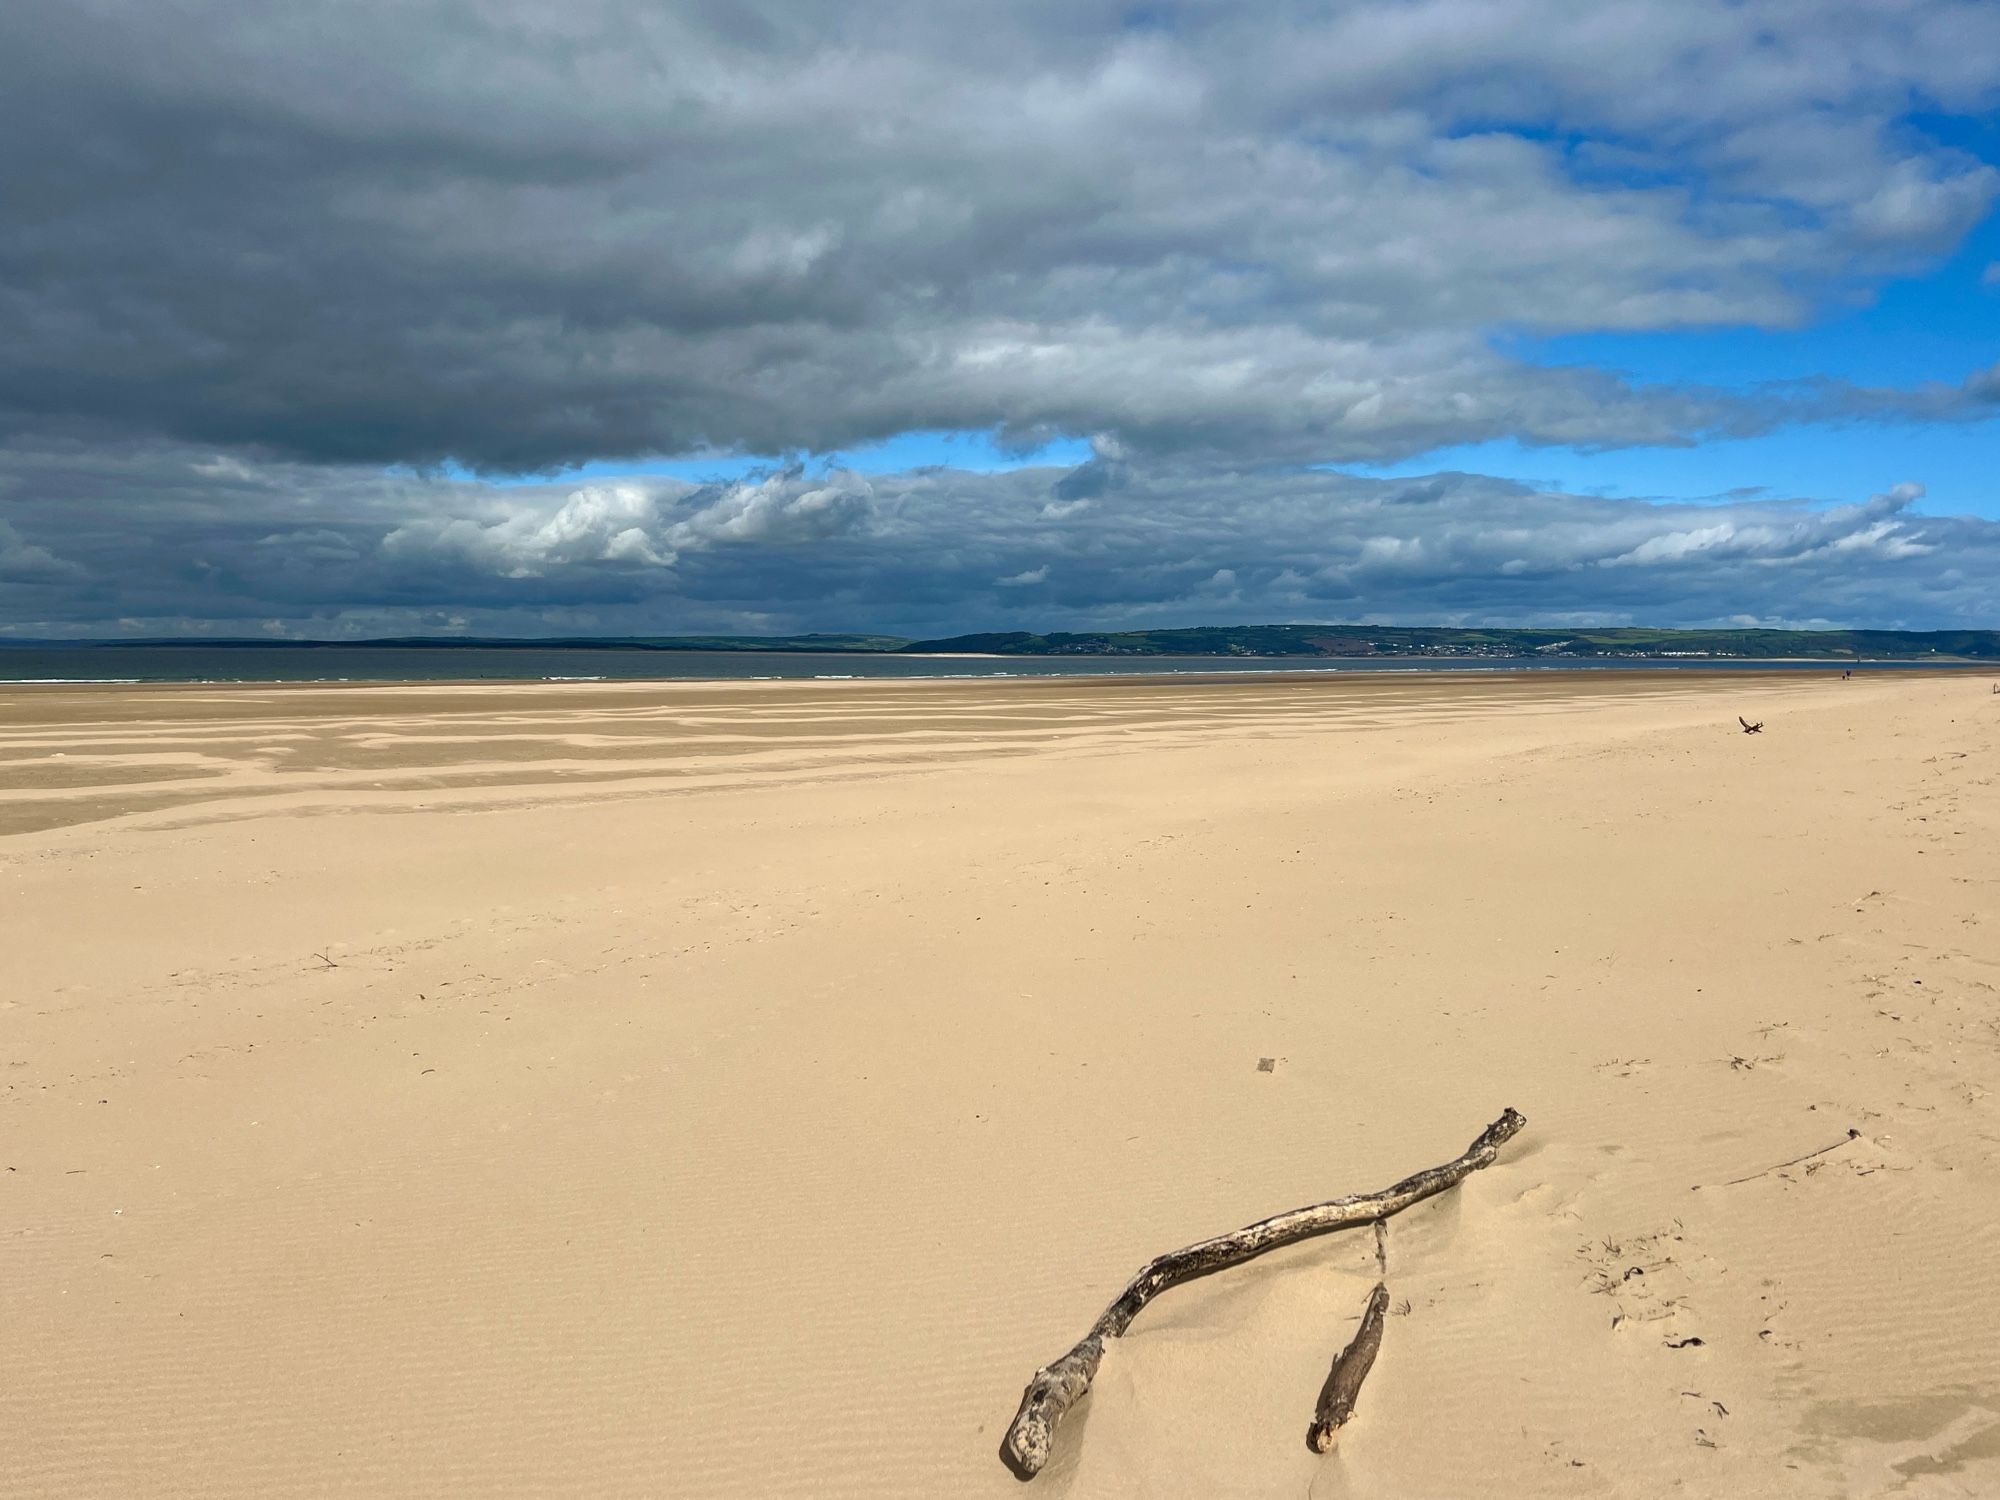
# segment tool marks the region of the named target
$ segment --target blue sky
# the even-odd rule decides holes
[[[895,473],[933,466],[984,474],[1036,467],[1072,467],[1089,459],[1091,450],[1086,438],[1063,438],[1022,449],[1002,446],[990,433],[971,430],[932,430],[912,430],[888,439],[820,453],[709,454],[669,459],[595,460],[561,470],[562,478],[583,481],[630,476],[663,476],[699,483],[734,481],[800,460],[813,469],[849,468],[862,473]],[[545,484],[550,476],[543,472],[494,477],[493,482],[518,486]],[[473,478],[463,466],[451,465],[446,469],[456,477]]]
[[[1868,386],[1915,386],[1931,380],[1956,386],[1969,372],[2000,360],[2000,221],[1989,215],[1954,253],[1916,274],[1884,280],[1855,306],[1823,307],[1796,329],[1737,328],[1581,335],[1518,341],[1516,352],[1535,363],[1591,365],[1620,372],[1641,383],[1684,383],[1747,391],[1763,384],[1834,378]],[[1769,494],[1853,503],[1898,482],[1921,482],[1927,491],[1917,508],[1929,513],[2000,518],[2000,426],[1990,420],[1959,423],[1813,425],[1742,439],[1712,438],[1689,445],[1588,452],[1503,440],[1438,449],[1412,459],[1358,470],[1386,477],[1459,469],[1592,494],[1641,498],[1704,498],[1752,488]]]

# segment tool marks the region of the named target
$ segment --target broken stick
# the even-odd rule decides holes
[[[1730,1186],[1739,1185],[1812,1160],[1825,1155],[1861,1137],[1861,1133],[1857,1128],[1849,1127],[1843,1139],[1812,1151],[1739,1178],[1728,1180],[1715,1186]],[[1695,1184],[1692,1190],[1700,1191],[1703,1185]]]
[[[1381,1220],[1452,1187],[1470,1173],[1492,1164],[1500,1147],[1525,1127],[1525,1118],[1510,1107],[1455,1160],[1418,1173],[1380,1192],[1350,1196],[1296,1209],[1162,1255],[1145,1265],[1071,1350],[1033,1375],[1003,1441],[1001,1454],[1019,1477],[1031,1480],[1049,1460],[1055,1426],[1089,1390],[1108,1340],[1123,1335],[1139,1312],[1156,1296],[1175,1285],[1247,1262],[1267,1252],[1304,1239]]]
[[[1372,1293],[1354,1339],[1337,1355],[1321,1392],[1307,1438],[1310,1449],[1323,1455],[1333,1447],[1339,1428],[1353,1416],[1357,1395],[1372,1367],[1380,1347],[1389,1297],[1386,1285],[1378,1282]]]

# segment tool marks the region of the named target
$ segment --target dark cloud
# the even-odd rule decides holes
[[[77,565],[59,557],[46,548],[26,541],[6,520],[0,518],[0,582],[22,586],[54,584],[78,578],[83,572]]]
[[[1376,481],[1333,472],[1144,459],[1124,461],[1120,484],[1063,499],[1078,470],[1029,469],[981,475],[937,468],[883,477],[794,466],[737,482],[700,485],[659,478],[516,486],[248,460],[156,445],[96,450],[87,460],[61,446],[0,461],[0,482],[17,523],[0,533],[0,577],[10,565],[27,577],[5,627],[16,636],[209,630],[343,636],[454,629],[511,634],[884,629],[924,635],[975,629],[1280,620],[1481,621],[1512,623],[1788,621],[1887,626],[1984,625],[2000,614],[2000,522],[1916,514],[1920,486],[1898,485],[1860,506],[1739,498],[1708,504],[1651,504],[1554,493],[1468,474]]]
[[[354,0],[338,6],[254,5],[242,0],[18,0],[0,9],[0,172],[8,186],[0,254],[0,423],[25,432],[72,423],[100,438],[144,434],[329,463],[458,461],[492,471],[653,452],[825,450],[916,428],[1109,435],[1134,451],[1317,461],[1374,460],[1497,435],[1585,446],[1680,441],[1817,413],[1780,399],[1630,385],[1599,370],[1526,366],[1494,351],[1490,333],[1796,322],[1815,296],[1949,248],[1992,202],[1996,173],[1912,127],[1909,109],[1972,113],[1993,105],[2000,11],[1983,0],[1642,0],[1580,8],[1566,0],[1437,0],[1247,7],[1204,0],[1131,9],[1099,0],[1032,0],[1008,5],[605,0]]]
[[[1363,0],[1343,5],[1075,0],[839,6],[803,0],[357,0],[307,7],[209,0],[16,0],[0,13],[0,628],[16,634],[263,628],[308,633],[907,629],[1285,618],[1990,623],[1996,525],[1916,515],[1906,489],[1845,509],[1739,494],[1712,505],[1653,505],[1552,494],[1466,474],[1374,482],[1320,469],[1496,437],[1593,449],[1757,432],[1786,421],[1978,421],[1996,409],[1995,371],[1900,390],[1815,381],[1745,392],[1635,383],[1603,369],[1522,363],[1513,334],[1784,326],[1952,248],[1992,204],[2000,174],[1920,127],[2000,103],[2000,9],[1983,0]],[[1057,436],[1089,437],[1092,457],[1070,470],[863,476],[801,463],[734,485],[636,479],[513,487],[458,478],[649,454],[826,452],[915,429],[979,429],[1026,450]]]
[[[1122,446],[1114,440],[1101,436],[1093,440],[1092,457],[1064,474],[1055,484],[1053,493],[1058,503],[1085,501],[1122,486],[1128,481],[1128,471]]]

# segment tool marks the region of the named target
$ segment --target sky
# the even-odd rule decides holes
[[[2000,627],[2000,7],[1987,0],[1162,0],[879,0],[861,7],[802,0],[12,0],[0,9],[0,639],[158,635],[313,637],[1030,630],[1258,622]]]

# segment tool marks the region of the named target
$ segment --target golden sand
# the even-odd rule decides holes
[[[1024,1379],[1073,1340],[1143,1259],[1194,1238],[1447,1159],[1507,1104],[1531,1119],[1496,1165],[1390,1227],[1391,1318],[1357,1417],[1324,1459],[1304,1443],[1315,1397],[1377,1274],[1365,1233],[1300,1246],[1161,1298],[1116,1346],[1031,1494],[1043,1496],[1941,1496],[2000,1492],[2000,943],[2000,702],[1983,676],[1862,679],[1780,674],[552,686],[0,688],[0,1496],[1004,1496],[1024,1493],[995,1455]]]

